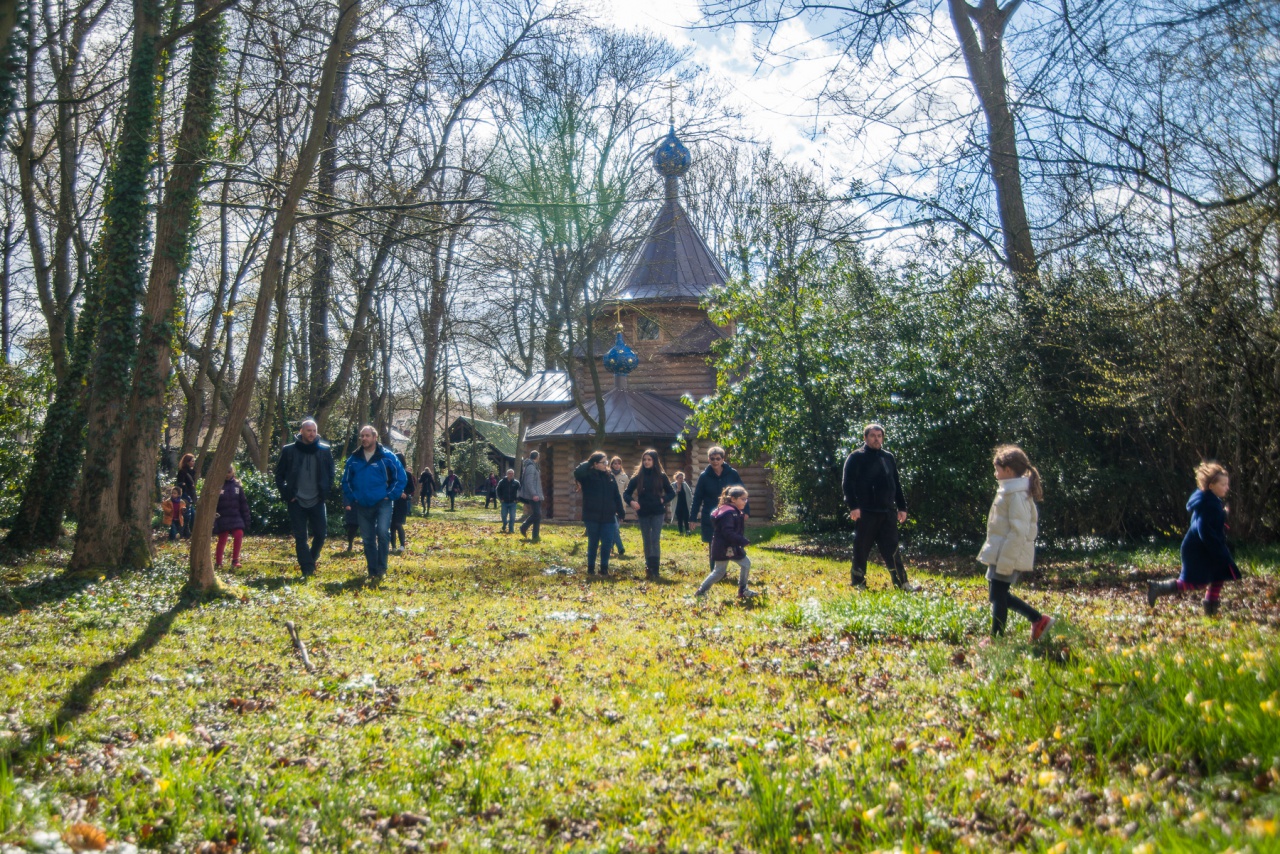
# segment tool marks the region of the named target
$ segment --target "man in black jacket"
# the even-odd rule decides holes
[[[896,588],[911,591],[899,547],[898,525],[907,519],[906,504],[894,456],[883,449],[884,429],[877,423],[870,423],[864,430],[864,446],[851,453],[844,463],[842,484],[845,501],[850,510],[849,518],[855,522],[854,555],[851,568],[851,581],[855,589],[865,589],[867,561],[873,545],[878,546]]]
[[[296,558],[304,578],[314,575],[317,561],[321,554],[327,531],[326,501],[333,487],[335,469],[330,445],[319,438],[317,423],[308,418],[302,422],[295,442],[283,447],[275,469],[275,484],[287,506],[292,532],[295,538]],[[312,537],[309,543],[308,528]]]
[[[735,485],[742,486],[743,482],[738,472],[727,464],[725,450],[719,446],[713,446],[708,451],[708,465],[699,476],[694,489],[692,508],[690,514],[691,518],[700,518],[702,542],[710,544],[713,537],[712,513],[719,504],[720,496],[726,487]],[[750,517],[750,507],[749,502],[744,515]],[[714,571],[714,559],[709,557],[709,564]]]

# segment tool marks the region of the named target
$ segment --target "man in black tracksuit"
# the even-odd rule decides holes
[[[899,589],[910,590],[899,547],[898,525],[907,519],[906,503],[893,455],[883,449],[884,431],[881,425],[872,422],[864,429],[864,446],[850,454],[844,464],[842,484],[845,501],[850,510],[849,518],[855,522],[854,555],[851,570],[851,581],[854,587],[865,589],[867,560],[874,544],[878,547],[895,585]]]

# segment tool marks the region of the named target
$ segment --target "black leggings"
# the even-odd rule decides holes
[[[359,530],[359,525],[346,525],[347,543],[347,549],[348,551],[352,550],[354,539]]]
[[[1023,616],[1033,624],[1041,619],[1041,613],[1010,592],[1010,583],[994,580],[989,580],[989,598],[992,608],[992,620],[991,635],[1004,635],[1008,610],[1011,609]]]
[[[405,526],[402,524],[392,526],[391,533],[391,543],[394,547],[398,535],[399,543],[402,548],[406,546]]]

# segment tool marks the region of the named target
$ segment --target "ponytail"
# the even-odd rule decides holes
[[[729,504],[736,498],[745,498],[749,495],[747,491],[743,486],[737,485],[732,485],[724,488],[720,496],[718,504],[723,505]]]
[[[1012,470],[1017,477],[1027,477],[1029,481],[1029,493],[1032,499],[1038,502],[1043,500],[1043,489],[1041,476],[1036,468],[1031,464],[1028,456],[1020,447],[1013,445],[1004,445],[996,448],[993,455],[993,463],[998,466]]]

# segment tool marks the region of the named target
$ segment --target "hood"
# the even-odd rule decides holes
[[[315,453],[321,443],[318,435],[314,442],[307,444],[302,438],[300,434],[295,434],[295,447],[299,450],[306,453]]]
[[[1027,477],[1018,477],[1000,481],[998,488],[999,493],[1008,493],[1025,492],[1029,490],[1030,479]]]
[[[1207,504],[1212,506],[1213,504],[1222,504],[1215,494],[1207,490],[1196,490],[1191,495],[1186,505],[1186,510],[1190,512],[1194,512]]]
[[[730,504],[724,504],[716,507],[712,514],[713,517],[717,517],[729,513],[738,512],[734,506]]]

